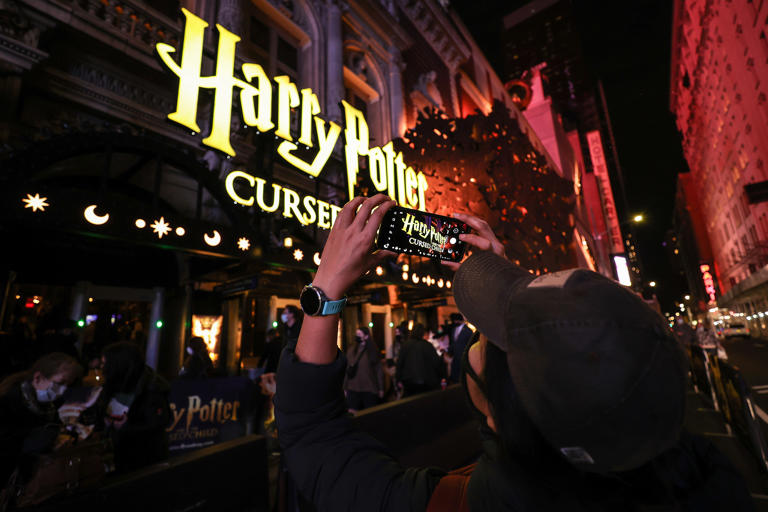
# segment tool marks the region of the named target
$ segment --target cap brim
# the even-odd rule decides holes
[[[462,263],[454,278],[454,298],[461,313],[491,341],[505,352],[507,337],[505,331],[506,305],[515,290],[528,285],[535,277],[524,269],[489,251],[478,251]]]

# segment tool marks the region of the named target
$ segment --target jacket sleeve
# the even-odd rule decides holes
[[[314,365],[299,361],[291,349],[283,351],[278,373],[277,392],[274,401],[279,438],[287,468],[303,496],[314,503],[320,511],[424,511],[434,489],[444,472],[436,469],[405,469],[390,456],[383,445],[368,435],[354,429],[346,412],[346,405],[342,390],[342,383],[346,359],[340,352],[336,360],[328,365]]]

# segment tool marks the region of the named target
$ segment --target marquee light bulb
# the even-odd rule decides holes
[[[382,276],[384,272],[383,268],[381,266],[377,266],[375,270],[375,271],[378,276]]]
[[[314,263],[318,266],[321,264],[321,256],[319,252],[315,252],[313,258]]]
[[[420,279],[418,275],[414,274],[413,273],[412,280],[414,284],[418,284]]]
[[[402,275],[402,279],[406,281],[408,280],[408,274],[407,272],[403,272]]]
[[[283,241],[283,246],[286,248],[291,248],[293,245],[293,239],[290,237],[285,237]]]
[[[437,285],[439,288],[443,288],[444,284],[445,284],[443,279],[441,278],[437,280]]]
[[[186,232],[184,227],[177,227],[175,231],[176,235],[182,237],[180,236],[184,236]]]
[[[296,261],[301,261],[303,258],[303,253],[300,249],[296,249],[293,253],[293,256]]]
[[[404,272],[408,272],[409,270],[409,266],[407,263],[402,266],[402,269]]]
[[[146,227],[146,222],[144,219],[138,218],[135,222],[135,226],[140,229],[142,229]]]
[[[451,286],[451,281],[446,281],[446,286],[447,288],[451,288],[452,284]]]

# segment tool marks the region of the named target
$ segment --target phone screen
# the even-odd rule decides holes
[[[467,245],[458,238],[461,233],[467,233],[471,230],[467,224],[452,218],[397,206],[390,209],[385,216],[380,228],[377,240],[377,247],[395,252],[451,261],[461,261]]]

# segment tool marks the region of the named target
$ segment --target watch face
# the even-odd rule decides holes
[[[320,305],[320,297],[318,292],[313,288],[305,286],[300,297],[300,305],[305,313],[311,316],[317,315],[319,313]]]

